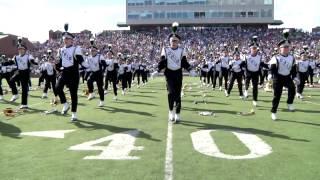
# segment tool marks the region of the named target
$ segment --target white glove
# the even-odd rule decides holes
[[[196,77],[197,76],[197,72],[196,74],[195,70],[191,70],[189,74],[190,74],[191,77]]]
[[[4,66],[5,67],[1,67],[1,69],[2,73],[6,73],[6,67]]]
[[[269,80],[267,81],[272,81],[272,74],[269,74],[267,78]]]
[[[299,78],[295,77],[294,80],[293,80],[296,85],[300,85],[300,82]]]

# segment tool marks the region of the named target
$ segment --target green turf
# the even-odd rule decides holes
[[[97,109],[98,99],[87,101],[85,97],[80,96],[78,115],[81,122],[74,124],[69,122],[70,114],[66,117],[58,114],[43,115],[43,111],[51,109],[49,101],[40,99],[41,91],[31,91],[29,98],[30,111],[11,119],[0,116],[0,180],[15,179],[31,180],[38,179],[119,179],[164,179],[164,166],[166,150],[167,122],[168,109],[165,84],[163,77],[153,80],[145,87],[139,89],[135,88],[126,96],[119,96],[119,102],[112,101],[112,92],[106,96],[106,107]],[[258,180],[264,180],[319,179],[320,175],[320,124],[319,120],[320,90],[306,89],[305,93],[307,102],[295,99],[296,112],[287,112],[286,107],[286,97],[282,97],[278,112],[279,121],[273,122],[270,117],[271,100],[272,94],[260,91],[260,97],[259,105],[254,116],[240,116],[236,113],[250,111],[252,107],[250,99],[246,101],[240,100],[236,85],[229,98],[225,97],[223,92],[206,89],[207,99],[207,104],[202,103],[194,104],[193,101],[203,101],[198,84],[198,78],[185,78],[184,83],[193,84],[191,92],[187,91],[182,104],[182,115],[183,123],[173,126],[173,178],[181,180],[209,179],[222,180],[236,179],[243,180],[253,179]],[[246,155],[249,151],[232,133],[223,130],[242,131],[251,133],[258,136],[271,146],[273,151],[270,155],[260,158],[248,160],[229,160],[206,156],[194,150],[190,134],[197,131],[209,129],[217,131],[210,133],[223,153],[234,155]],[[82,160],[86,156],[100,155],[101,151],[74,151],[68,150],[69,147],[89,141],[130,130],[140,130],[135,146],[144,146],[142,151],[132,151],[131,156],[139,156],[140,160]],[[75,128],[75,132],[67,134],[64,139],[57,139],[25,136],[19,137],[14,133],[35,131],[58,130],[68,130]],[[206,117],[197,115],[201,111],[213,111],[216,115]],[[18,103],[11,104],[0,102],[0,110],[9,107],[17,107]],[[104,142],[98,146],[107,146],[110,142]],[[9,100],[10,95],[4,97]],[[61,104],[57,107],[61,111]],[[79,90],[80,95],[83,90]]]

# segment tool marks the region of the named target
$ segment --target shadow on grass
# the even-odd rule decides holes
[[[198,103],[204,103],[203,100],[203,98],[199,97],[197,98],[196,98],[193,100],[186,100],[182,99],[182,102],[194,103],[196,101]],[[208,98],[206,98],[206,103],[209,104],[225,105],[230,105],[230,104],[219,102],[208,100]]]
[[[293,123],[302,124],[315,126],[319,126],[320,128],[320,124],[313,123],[309,122],[299,121],[291,120],[279,119],[276,121],[280,121]]]
[[[154,106],[158,106],[158,105],[150,103],[143,102],[137,101],[123,100],[118,100],[115,102],[119,103],[123,103],[128,104],[126,103],[131,104],[139,105]]]
[[[211,129],[220,130],[218,129],[227,130],[225,129],[237,131],[249,132],[253,134],[268,136],[270,137],[277,138],[294,141],[305,142],[310,142],[309,140],[303,139],[292,138],[288,136],[280,134],[275,133],[270,131],[262,130],[251,128],[241,128],[232,126],[224,125],[220,125],[204,123],[199,122],[187,121],[183,121],[179,123],[186,126],[198,127],[196,128],[201,129]]]
[[[134,114],[138,115],[152,117],[156,117],[152,114],[147,112],[141,111],[132,110],[128,109],[124,109],[113,107],[109,107],[110,106],[106,107],[100,108],[99,109],[110,112],[111,113],[123,113]]]
[[[214,113],[221,114],[230,114],[234,115],[238,113],[237,111],[226,110],[212,109],[199,108],[183,107],[182,109],[184,110],[196,112],[201,112],[210,111],[208,112],[213,111]]]
[[[106,124],[104,124],[93,122],[85,121],[83,120],[79,120],[74,123],[73,124],[79,128],[83,129],[96,130],[106,130],[113,133],[118,133],[132,130],[136,130],[137,129],[128,128],[124,128],[110,125]],[[161,140],[153,138],[152,137],[151,135],[139,130],[139,134],[138,138],[143,138],[152,141],[160,142]]]
[[[21,139],[21,137],[19,137],[19,135],[21,132],[20,128],[17,127],[11,124],[5,123],[1,121],[0,122],[0,135],[3,136],[17,139]]]

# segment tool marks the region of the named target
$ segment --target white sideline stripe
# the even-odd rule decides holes
[[[172,180],[173,178],[173,155],[172,134],[172,122],[168,121],[168,125],[167,140],[166,151],[165,168],[165,180]]]

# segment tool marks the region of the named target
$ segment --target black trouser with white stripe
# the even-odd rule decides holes
[[[227,68],[223,68],[222,66],[221,70],[220,75],[221,80],[223,77],[224,81],[224,85],[226,91],[228,88],[228,80],[229,72]]]
[[[182,83],[182,79],[183,79],[181,70],[174,71],[166,70],[165,74],[167,85],[166,83],[168,94],[168,98],[169,110],[172,111],[173,111],[174,105],[175,103],[176,109],[176,113],[179,114],[180,114],[181,108],[181,95]]]
[[[287,104],[293,104],[294,99],[296,92],[295,86],[291,77],[292,76],[287,76],[277,75],[273,80],[274,97],[273,98],[272,103],[272,107],[271,112],[273,113],[277,113],[278,106],[279,104],[283,89],[283,87],[287,87],[288,89],[288,95]]]
[[[0,95],[3,95],[2,83],[2,79],[6,79],[7,83],[11,89],[12,90],[12,94],[15,95],[19,94],[18,93],[18,91],[16,85],[13,81],[10,81],[11,75],[13,73],[3,73],[5,74],[1,74],[0,77]]]
[[[300,83],[301,84],[297,85],[297,93],[302,94],[305,86],[305,83],[308,78],[308,72],[298,72],[297,75],[298,79],[299,77]]]
[[[64,68],[61,74],[58,78],[57,84],[56,85],[56,89],[58,94],[60,98],[61,104],[63,104],[67,102],[66,99],[65,94],[63,90],[65,85],[69,88],[71,97],[71,101],[72,105],[71,110],[73,112],[77,112],[78,98],[78,97],[77,93],[79,84],[80,76],[78,71],[79,70],[73,67],[69,67],[71,68]]]
[[[245,89],[248,90],[250,85],[250,81],[252,80],[253,92],[253,100],[256,101],[258,100],[258,87],[260,71],[254,72],[247,71],[246,73],[245,80]]]
[[[242,80],[243,74],[242,72],[231,72],[230,78],[230,82],[229,86],[227,90],[227,92],[229,95],[233,87],[235,79],[236,80],[237,80],[239,92],[240,97],[241,96],[243,96],[242,84]]]
[[[59,95],[58,94],[56,88],[56,77],[55,75],[51,75],[50,77],[50,75],[46,75],[45,80],[45,86],[43,92],[46,93],[47,93],[50,86],[51,85],[54,95],[55,96]]]
[[[128,72],[126,73],[127,79],[127,86],[130,90],[131,89],[132,79],[133,73],[132,72]]]
[[[99,96],[101,101],[104,101],[103,83],[103,73],[99,71],[95,72],[91,72],[88,78],[87,83],[88,88],[89,92],[89,93],[93,93],[94,87],[94,82],[96,82],[98,90]]]
[[[22,96],[21,105],[27,105],[28,103],[28,95],[29,87],[30,73],[29,69],[25,70],[18,70],[18,75],[16,76],[11,80],[13,84],[17,79],[18,81],[21,85],[22,91]]]
[[[222,77],[220,77],[220,71],[214,71],[213,76],[214,74],[213,79],[213,88],[217,87],[216,86],[216,81],[218,77],[219,83],[219,87],[222,86]]]
[[[112,83],[113,87],[114,95],[117,96],[117,72],[115,71],[107,71],[107,74],[105,80],[105,90],[108,90],[109,82],[110,81]]]

